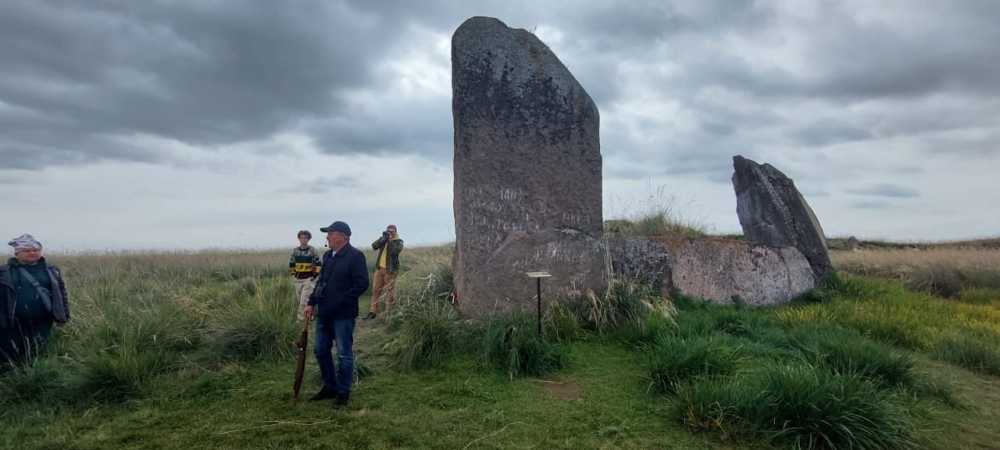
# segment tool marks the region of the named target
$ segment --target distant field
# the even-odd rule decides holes
[[[966,246],[949,245],[907,248],[875,248],[867,247],[854,251],[834,251],[831,256],[837,270],[852,274],[886,278],[900,281],[909,288],[951,298],[963,297],[971,301],[977,298],[986,301],[996,298],[1000,290],[1000,249],[988,245]]]
[[[899,242],[879,240],[859,240],[858,244],[861,249],[874,250],[909,249],[987,249],[1000,250],[1000,238],[984,238],[980,239],[945,241],[915,242]],[[848,249],[848,238],[827,238],[827,244],[831,250],[844,250]]]
[[[823,438],[867,448],[992,448],[1000,441],[1000,297],[979,278],[973,288],[965,277],[954,300],[907,288],[919,267],[943,265],[964,275],[997,269],[995,250],[910,250],[834,252],[834,261],[845,276],[788,306],[758,309],[714,306],[683,298],[650,311],[646,295],[627,286],[578,310],[550,308],[546,315],[547,344],[534,341],[533,327],[517,320],[475,324],[457,320],[447,301],[451,247],[407,249],[400,281],[401,305],[392,324],[359,321],[357,342],[360,379],[350,409],[334,412],[327,403],[291,403],[292,343],[298,334],[285,251],[51,256],[65,270],[73,302],[73,324],[61,330],[52,350],[32,366],[0,378],[0,448],[22,449],[189,448],[679,448],[824,448]],[[305,395],[318,388],[317,368],[310,356]]]

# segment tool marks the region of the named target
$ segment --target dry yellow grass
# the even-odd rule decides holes
[[[911,249],[838,251],[831,252],[831,257],[838,268],[844,270],[852,269],[879,272],[886,270],[903,270],[910,268],[940,264],[969,269],[983,269],[1000,270],[1000,250],[990,249],[958,249],[943,248],[939,249]]]
[[[983,248],[928,248],[922,249],[861,250],[857,251],[835,251],[830,253],[835,266],[838,270],[852,274],[895,279],[903,282],[907,287],[948,297],[955,297],[975,294],[974,297],[1000,297],[988,291],[1000,290],[1000,250]]]

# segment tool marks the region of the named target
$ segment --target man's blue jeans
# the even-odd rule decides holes
[[[324,384],[326,388],[335,390],[337,394],[349,394],[353,380],[354,361],[353,344],[353,334],[356,319],[332,319],[316,318],[316,338],[314,351],[321,373]],[[337,364],[335,368],[331,350],[335,341],[337,346]]]

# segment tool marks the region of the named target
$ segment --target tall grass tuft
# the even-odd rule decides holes
[[[995,376],[1000,376],[1000,349],[986,337],[979,337],[965,333],[953,333],[945,337],[939,342],[933,352],[936,357],[940,359],[974,371]]]
[[[567,343],[581,338],[585,332],[578,313],[561,302],[552,302],[546,309],[543,318],[543,333],[546,338],[562,343]]]
[[[292,344],[301,330],[301,323],[296,322],[297,304],[293,299],[291,286],[286,278],[264,282],[255,282],[253,289],[246,288],[246,283],[241,281],[239,294],[227,305],[211,316],[208,333],[212,338],[212,342],[216,353],[227,359],[243,361],[250,361],[278,357],[286,357],[292,355]]]
[[[807,361],[818,366],[827,368],[839,374],[853,374],[885,387],[904,387],[913,386],[916,380],[913,370],[914,363],[912,358],[904,354],[891,350],[884,345],[865,338],[855,331],[833,326],[805,326],[791,331],[791,342],[804,356]]]
[[[155,377],[182,367],[185,353],[192,352],[202,344],[196,321],[174,302],[155,303],[149,302],[140,302],[134,305],[118,304],[105,310],[103,315],[88,324],[89,334],[78,337],[78,357],[83,379],[79,387],[81,395],[112,401],[126,400],[139,394],[144,384]]]
[[[650,380],[650,386],[653,391],[661,393],[674,393],[680,384],[696,377],[727,375],[734,373],[741,362],[739,348],[720,336],[701,336],[691,338],[663,338],[650,348],[646,355],[646,366]]]
[[[679,388],[673,411],[674,416],[693,430],[717,430],[738,438],[759,440],[771,445],[785,445],[798,449],[857,448],[916,448],[913,423],[904,410],[893,403],[891,398],[860,376],[839,374],[809,365],[769,365],[755,371],[745,378],[734,380],[718,378],[694,381]]]
[[[395,337],[388,344],[394,359],[395,364],[404,369],[426,369],[440,366],[468,343],[470,330],[460,320],[451,300],[454,285],[452,269],[446,258],[440,257],[430,260],[419,274],[409,273],[402,275],[398,286],[399,298],[396,306],[389,313],[390,329],[395,332]]]
[[[694,221],[682,218],[675,209],[676,199],[667,195],[666,186],[659,186],[655,192],[650,191],[647,197],[643,200],[643,204],[620,205],[625,209],[615,216],[624,218],[605,221],[604,226],[605,233],[631,236],[654,237],[674,236],[693,237],[706,236],[705,226]]]
[[[634,280],[624,280],[612,279],[604,295],[598,295],[591,292],[586,294],[582,302],[584,306],[582,314],[585,327],[593,331],[603,334],[624,328],[632,327],[643,331],[647,324],[647,317],[651,315],[657,315],[670,321],[675,313],[673,305],[659,295],[652,287]]]
[[[536,321],[528,314],[516,313],[509,316],[494,318],[487,323],[482,338],[482,357],[487,365],[506,372],[510,378],[542,375],[562,368],[566,361],[566,351],[562,346],[544,339],[538,335]]]
[[[393,318],[394,327],[398,330],[396,337],[389,345],[392,349],[395,360],[400,367],[408,369],[422,369],[438,367],[455,353],[459,346],[463,331],[454,307],[444,299],[432,298],[421,300],[410,300],[400,305],[398,312]]]
[[[50,403],[66,403],[75,397],[74,387],[80,381],[72,378],[75,373],[67,362],[51,356],[46,356],[38,359],[32,364],[22,364],[8,367],[0,367],[0,376],[4,376],[0,385],[0,405],[48,401]]]

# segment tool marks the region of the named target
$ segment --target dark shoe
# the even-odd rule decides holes
[[[376,318],[376,314],[372,312],[370,312],[362,319],[366,320],[370,320]]]
[[[347,406],[349,399],[349,394],[337,394],[334,403],[334,408],[339,409],[344,408]]]
[[[321,390],[310,398],[309,397],[309,401],[316,401],[328,399],[338,397],[335,391],[324,386]]]

